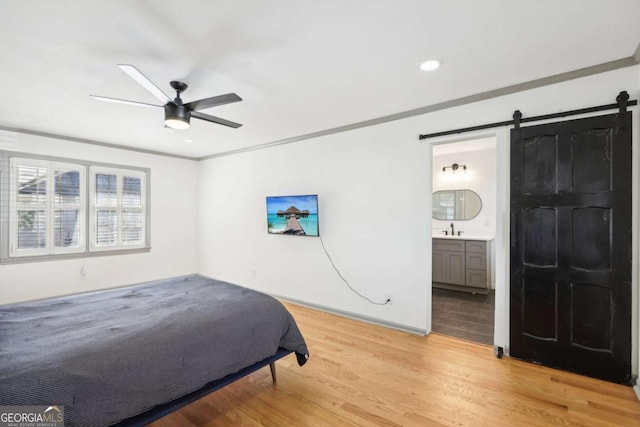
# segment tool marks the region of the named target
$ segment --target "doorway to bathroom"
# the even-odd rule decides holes
[[[495,256],[497,173],[496,175],[497,149],[495,136],[433,146],[432,183],[433,208],[432,215],[432,332],[438,333],[492,346],[494,342],[495,296]]]

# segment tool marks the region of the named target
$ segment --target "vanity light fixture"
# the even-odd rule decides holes
[[[455,163],[451,164],[453,165],[443,167],[442,170],[445,174],[447,169],[451,169],[452,173],[453,173],[457,172],[461,167],[466,173],[467,167],[466,165],[462,165]]]

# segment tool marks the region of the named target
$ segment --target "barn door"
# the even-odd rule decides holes
[[[514,129],[511,133],[511,218],[510,353],[512,357],[618,383],[630,384],[631,378],[631,141],[631,112]]]

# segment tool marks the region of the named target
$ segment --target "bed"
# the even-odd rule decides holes
[[[269,296],[246,288],[197,275],[192,275],[133,286],[45,300],[0,306],[0,405],[64,405],[66,426],[140,425],[147,423],[263,366],[271,365],[275,381],[274,361],[293,352],[301,367],[309,357],[306,344],[293,318],[280,302]]]

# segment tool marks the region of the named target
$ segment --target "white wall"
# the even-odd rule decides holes
[[[485,233],[494,234],[496,222],[496,149],[482,149],[451,154],[433,155],[433,191],[467,189],[476,192],[482,201],[481,209],[477,216],[469,220],[464,221],[447,221],[432,219],[432,228],[435,236],[442,230],[450,230],[450,224],[453,222],[456,231],[463,231],[463,233]],[[443,166],[449,166],[454,163],[467,165],[467,169],[464,173],[459,170],[456,174],[442,172]]]
[[[201,216],[200,267],[203,274],[306,302],[373,317],[421,329],[425,329],[428,268],[427,261],[430,256],[429,226],[430,196],[422,183],[430,181],[429,148],[417,143],[413,135],[398,136],[394,128],[375,128],[334,135],[312,141],[211,160],[203,162],[200,171]],[[320,234],[334,262],[354,288],[375,301],[384,301],[388,293],[393,303],[383,307],[373,305],[351,292],[333,270],[322,248],[320,238],[267,235],[265,196],[318,194]]]
[[[150,168],[151,198],[151,252],[144,253],[31,263],[0,265],[0,304],[48,297],[132,284],[152,280],[188,274],[197,273],[197,162],[72,142],[63,140],[3,131],[0,137],[0,149],[21,152]],[[82,280],[79,272],[84,264],[88,276]]]
[[[517,108],[527,117],[615,102],[618,91],[627,90],[633,100],[639,96],[638,65],[597,75],[397,121],[277,147],[203,161],[200,166],[200,271],[207,275],[328,308],[420,330],[430,330],[431,226],[431,144],[479,137],[496,136],[498,162],[496,166],[498,180],[496,236],[496,345],[508,346],[508,253],[509,245],[508,128],[418,142],[418,134],[507,120]],[[320,208],[320,231],[335,262],[354,287],[371,298],[382,301],[386,292],[392,295],[392,303],[387,306],[374,306],[353,294],[331,269],[318,239],[270,235],[266,231],[265,197],[271,195],[304,194],[318,193]],[[634,362],[637,362],[637,340],[638,281],[636,265],[634,269]],[[634,108],[634,145],[638,145],[637,107]],[[637,224],[633,243],[637,249]],[[638,166],[638,155],[634,159],[634,171]],[[639,215],[634,201],[634,218]]]

